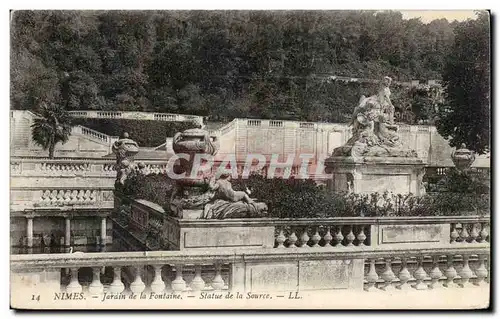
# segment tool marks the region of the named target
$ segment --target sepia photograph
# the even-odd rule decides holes
[[[491,116],[491,12],[487,10],[165,10],[22,10],[10,10],[9,28],[10,80],[9,95],[10,145],[9,260],[10,308],[20,310],[194,310],[198,309],[365,310],[484,310],[491,307]]]

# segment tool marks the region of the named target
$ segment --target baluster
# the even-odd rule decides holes
[[[418,265],[417,269],[414,272],[413,276],[416,280],[416,284],[412,287],[418,290],[423,290],[428,289],[428,285],[423,282],[427,278],[427,274],[424,268],[423,269],[424,257],[422,256],[418,257],[417,256],[417,261]]]
[[[172,290],[175,292],[181,292],[185,290],[186,288],[186,283],[184,279],[183,278],[182,272],[183,270],[183,265],[179,264],[178,264],[175,265],[176,271],[176,275],[175,279],[171,282]]]
[[[441,278],[443,275],[439,267],[439,255],[435,255],[437,256],[433,256],[433,266],[434,266],[429,275],[431,279],[431,282],[429,288],[432,289],[439,287],[438,283]]]
[[[346,237],[347,242],[347,246],[349,247],[353,247],[354,246],[353,242],[356,238],[353,232],[353,226],[350,226],[350,231]]]
[[[63,201],[65,205],[68,205],[70,203],[71,199],[71,192],[70,190],[66,190],[65,194],[64,195],[64,201]]]
[[[80,204],[84,202],[84,192],[83,190],[79,190],[77,195],[76,202]]]
[[[57,205],[62,205],[64,201],[64,191],[62,190],[60,190],[57,195],[56,201]]]
[[[315,233],[312,237],[311,239],[313,243],[312,247],[320,247],[320,245],[318,244],[321,239],[321,236],[319,234],[319,227],[316,227],[316,229]]]
[[[71,293],[78,293],[82,292],[82,287],[79,282],[78,279],[78,268],[71,268],[70,271],[70,282],[66,288],[66,292]]]
[[[401,269],[399,273],[398,272],[398,277],[400,281],[399,286],[398,284],[397,289],[404,290],[409,288],[408,282],[412,277],[407,267],[407,260],[409,260],[405,257],[401,257]]]
[[[392,270],[392,259],[390,258],[386,258],[385,261],[386,266],[384,271],[381,275],[381,278],[385,281],[384,285],[379,288],[385,291],[393,288],[392,282],[397,278]]]
[[[307,230],[308,231],[307,227],[304,227],[304,230],[301,237],[301,248],[305,248],[308,247],[308,244],[307,244],[310,238],[309,238],[308,234]]]
[[[285,237],[283,232],[283,228],[280,228],[279,234],[276,238],[276,240],[278,244],[277,248],[285,248],[284,243],[286,241],[286,237]]]
[[[103,286],[100,280],[100,267],[96,267],[92,268],[93,275],[93,279],[90,285],[89,286],[88,290],[91,295],[95,295],[102,294],[103,292]]]
[[[140,267],[135,267],[135,278],[133,282],[131,283],[130,284],[130,289],[133,293],[138,294],[144,291],[145,287],[145,285],[141,277],[142,269],[144,267],[138,266]]]
[[[475,272],[477,277],[476,282],[475,280],[474,284],[479,286],[488,276],[488,271],[485,265],[487,256],[485,255],[480,255],[478,256],[480,264],[479,265]]]
[[[473,275],[473,273],[469,266],[469,257],[471,256],[463,254],[463,263],[464,263],[463,267],[458,274],[461,277],[460,284],[461,287],[468,287],[470,284],[470,279]]]
[[[337,233],[335,235],[335,240],[336,242],[335,247],[342,247],[342,242],[344,238],[343,234],[342,233],[342,226],[339,226],[338,229]]]
[[[97,198],[97,191],[95,190],[93,190],[90,195],[90,199],[92,203],[96,202]]]
[[[459,235],[456,228],[456,223],[453,223],[451,224],[452,230],[450,233],[450,243],[454,244],[455,243],[456,243],[459,236]]]
[[[450,255],[449,254],[447,263],[448,267],[445,272],[445,276],[447,277],[446,281],[444,285],[446,287],[452,287],[454,280],[457,276],[457,272],[453,265],[453,255]]]
[[[57,202],[57,197],[58,193],[57,190],[53,190],[51,193],[50,197],[50,201],[49,204],[51,205],[55,205]]]
[[[50,190],[45,190],[42,196],[42,202],[43,206],[47,206],[50,205],[51,199],[51,194]]]
[[[154,270],[154,278],[151,284],[151,291],[156,293],[160,293],[164,291],[165,289],[165,283],[163,282],[161,273],[162,269],[162,265],[155,265],[153,266]]]
[[[195,265],[195,275],[191,282],[190,283],[190,289],[191,287],[192,291],[197,292],[203,290],[205,287],[205,283],[201,275],[202,266],[200,265]]]
[[[332,247],[331,242],[333,239],[333,238],[330,232],[330,227],[327,227],[327,231],[323,238],[325,242],[324,248],[325,247]]]
[[[291,229],[292,234],[288,237],[288,241],[289,243],[288,248],[292,248],[296,247],[296,243],[298,239],[295,233],[296,232]]]
[[[470,236],[471,240],[470,243],[478,243],[477,239],[478,240],[480,240],[479,235],[479,233],[477,229],[477,224],[472,224],[471,233],[470,231]]]
[[[487,236],[488,238],[487,223],[481,223],[480,240],[479,240],[481,243],[486,242]]]
[[[221,275],[221,265],[220,263],[216,263],[215,265],[215,269],[216,273],[214,278],[212,281],[211,285],[214,290],[222,290],[224,286],[224,281]]]
[[[113,293],[122,293],[124,289],[124,285],[122,281],[121,280],[121,267],[113,267],[113,281],[110,285],[109,287],[109,291]]]
[[[359,233],[357,237],[357,238],[359,242],[359,246],[365,246],[365,244],[364,243],[367,237],[364,232],[364,226],[361,226],[360,232]]]
[[[77,192],[77,190],[73,190],[71,193],[70,197],[70,201],[69,203],[73,205],[77,203],[78,190]]]
[[[369,271],[366,276],[367,284],[366,288],[365,289],[366,291],[370,291],[373,288],[375,288],[376,283],[379,278],[378,273],[377,275],[375,264],[377,259],[373,258],[371,259],[370,260],[370,266]]]
[[[460,242],[467,243],[467,241],[469,238],[469,234],[467,230],[467,224],[463,224],[462,222],[462,231],[461,229],[459,240],[460,238]]]
[[[82,204],[86,204],[85,205],[90,203],[90,190],[86,190],[85,192],[84,190],[83,196],[83,200]]]

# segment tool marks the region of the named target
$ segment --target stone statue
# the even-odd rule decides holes
[[[180,218],[186,217],[184,213],[188,211],[195,212],[196,218],[209,219],[239,218],[248,217],[261,217],[267,213],[267,206],[263,203],[256,203],[249,196],[249,192],[237,191],[232,188],[229,174],[222,175],[217,180],[213,174],[203,177],[190,177],[193,166],[193,159],[196,154],[200,154],[215,155],[219,148],[217,138],[209,136],[208,132],[200,129],[190,129],[175,135],[173,141],[173,149],[176,154],[183,153],[189,155],[189,160],[182,160],[174,169],[176,174],[185,173],[187,177],[177,180],[170,201],[170,209]]]
[[[384,157],[417,157],[416,152],[404,148],[399,139],[397,132],[398,127],[394,123],[394,106],[391,101],[389,87],[392,81],[391,77],[384,77],[381,82],[377,94],[369,97],[361,96],[358,106],[354,110],[351,124],[353,128],[353,135],[344,146],[335,149],[332,156],[343,156],[362,157],[367,156]]]
[[[230,180],[231,176],[230,174],[223,174],[216,180],[213,176],[210,181],[209,186],[211,190],[216,192],[216,198],[233,202],[243,201],[248,203],[252,203],[254,201],[248,196],[247,192],[249,192],[248,187],[246,192],[242,191],[237,191],[233,190]]]
[[[114,168],[117,172],[116,183],[120,185],[123,185],[128,176],[135,172],[136,168],[134,157],[139,151],[139,147],[137,143],[128,137],[130,136],[125,132],[120,139],[115,142],[112,146],[112,151],[116,156],[116,163]]]

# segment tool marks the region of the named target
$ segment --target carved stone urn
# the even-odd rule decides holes
[[[193,178],[191,175],[193,168],[195,158],[197,154],[204,154],[210,156],[216,155],[219,149],[219,144],[217,138],[211,135],[206,130],[194,128],[186,130],[175,134],[172,143],[172,148],[179,157],[173,167],[174,174],[184,174],[184,177],[177,179],[170,203],[170,208],[180,218],[190,214],[199,215],[203,206],[210,198],[204,195],[203,190],[206,182],[203,178],[196,175]]]
[[[125,181],[134,171],[136,167],[134,157],[139,151],[139,147],[137,143],[128,137],[130,136],[125,132],[120,139],[115,142],[112,146],[112,151],[116,157],[116,163],[114,168],[117,172],[115,186],[124,185]]]
[[[207,131],[201,129],[195,128],[176,133],[173,138],[172,147],[175,154],[185,154],[189,155],[189,160],[184,159],[180,159],[179,164],[174,167],[175,172],[179,174],[185,172],[188,176],[191,172],[194,158],[196,154],[204,154],[214,156],[216,155],[219,149],[219,144],[217,138],[209,135]]]
[[[458,150],[457,148],[456,150],[452,152],[451,157],[452,160],[455,166],[458,170],[463,171],[469,169],[475,160],[475,153],[472,151],[467,149],[465,144],[463,142]]]

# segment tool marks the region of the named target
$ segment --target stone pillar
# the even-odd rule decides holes
[[[27,247],[29,248],[33,247],[33,217],[27,217],[27,226],[26,230],[27,242]]]
[[[65,246],[70,246],[71,242],[71,232],[70,234],[71,228],[71,221],[70,217],[66,217],[65,222],[65,240],[64,242]]]
[[[101,246],[105,246],[106,244],[106,235],[107,221],[107,217],[105,216],[103,217],[101,217],[101,231],[100,235],[101,237],[100,244]]]

